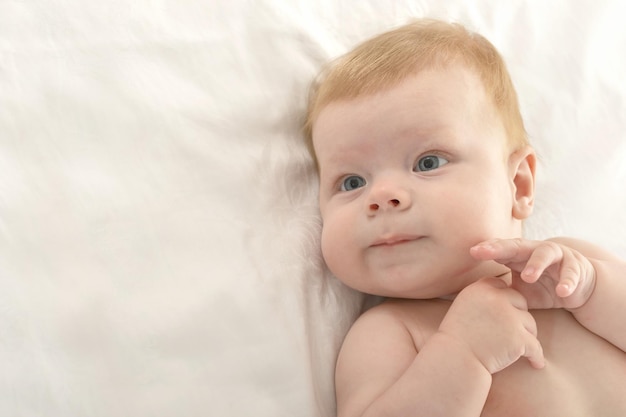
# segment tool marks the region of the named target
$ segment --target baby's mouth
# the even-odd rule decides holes
[[[418,240],[422,238],[422,236],[414,235],[398,234],[400,235],[392,235],[384,236],[376,240],[371,246],[374,247],[389,247],[399,245],[405,243],[407,243]]]

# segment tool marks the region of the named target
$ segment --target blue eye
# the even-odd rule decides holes
[[[414,170],[419,172],[424,171],[428,171],[436,169],[448,163],[449,161],[442,157],[435,155],[428,155],[419,159],[417,163],[414,168]]]
[[[341,186],[341,191],[351,191],[362,187],[366,185],[366,182],[364,178],[359,176],[353,175],[347,177],[342,181]]]

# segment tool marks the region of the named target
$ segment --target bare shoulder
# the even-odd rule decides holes
[[[422,337],[429,337],[433,327],[437,328],[450,305],[449,301],[439,300],[389,299],[367,311],[359,317],[350,330],[344,342],[344,350],[355,344],[360,348],[366,344],[379,343],[402,343],[409,342],[413,347],[422,345]],[[380,341],[374,335],[388,336]]]
[[[432,300],[388,300],[364,313],[354,324],[346,336],[338,358],[336,370],[336,390],[339,415],[350,415],[357,414],[368,406],[368,402],[378,397],[402,375],[414,360],[423,341],[430,336],[447,310],[448,302]],[[437,323],[433,330],[433,323]]]

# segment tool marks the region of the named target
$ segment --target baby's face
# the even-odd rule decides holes
[[[480,79],[472,72],[460,66],[452,66],[444,70],[423,72],[411,77],[392,89],[373,95],[332,103],[323,109],[313,128],[313,141],[320,168],[320,207],[323,220],[322,245],[323,256],[332,272],[347,285],[367,293],[408,298],[429,298],[450,295],[483,276],[501,274],[507,269],[495,263],[479,263],[470,257],[468,248],[484,240],[520,236],[520,222],[511,216],[515,192],[508,166],[508,151],[504,130],[493,107],[486,97]]]

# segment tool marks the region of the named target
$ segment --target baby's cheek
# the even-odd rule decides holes
[[[321,247],[323,257],[328,267],[334,275],[341,279],[343,275],[345,266],[349,261],[346,253],[349,252],[350,246],[346,237],[341,228],[337,228],[331,223],[325,223],[324,227],[322,230]]]
[[[326,222],[322,230],[321,241],[321,247],[322,253],[324,260],[332,271],[332,265],[334,261],[335,248],[337,244],[333,230],[331,226]]]

